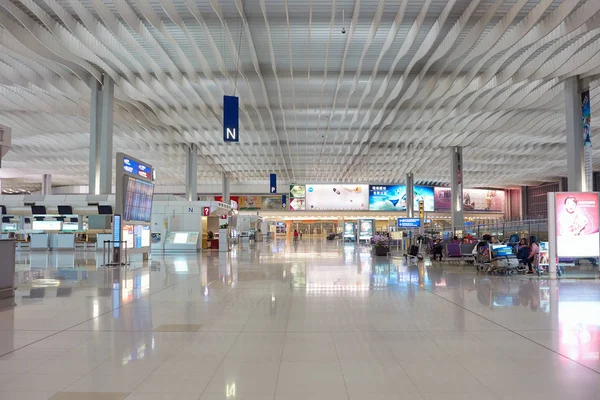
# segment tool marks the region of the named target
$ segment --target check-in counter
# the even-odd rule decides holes
[[[50,241],[49,238],[49,234],[45,233],[31,233],[30,236],[30,250],[35,251],[45,251],[49,250]]]
[[[3,254],[0,258],[0,299],[10,298],[14,296],[15,270],[15,240],[0,240],[0,254]]]
[[[58,250],[74,250],[75,244],[75,235],[73,234],[65,233],[62,233],[58,234],[53,234],[56,235],[56,246],[52,248]]]

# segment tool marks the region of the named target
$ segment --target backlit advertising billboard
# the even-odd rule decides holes
[[[371,185],[369,188],[369,209],[372,211],[406,211],[406,185]],[[423,200],[424,204],[424,210],[427,212],[434,212],[434,188],[426,186],[414,186],[414,210],[418,210],[419,204],[419,200]]]
[[[463,189],[463,210],[466,212],[504,212],[505,192],[501,190],[471,189]],[[434,192],[434,206],[436,211],[447,211],[451,210],[451,189],[443,187],[435,187]]]
[[[342,184],[320,184],[312,185],[306,185],[306,210],[369,210],[369,185]]]
[[[291,184],[290,187],[290,195],[289,193],[290,201],[290,211],[302,211],[306,210],[306,198],[305,200],[306,193],[306,189],[304,185]]]
[[[599,214],[598,203],[599,198],[597,192],[562,192],[555,194],[556,208],[556,215],[557,257],[564,257],[582,258],[586,257],[600,257],[600,251]]]

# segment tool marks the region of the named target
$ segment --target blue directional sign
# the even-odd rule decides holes
[[[223,101],[223,138],[224,142],[239,142],[239,98],[235,96],[224,96]]]
[[[282,208],[284,208],[285,209],[287,205],[286,202],[286,195],[282,195]]]
[[[123,160],[123,170],[128,173],[134,175],[142,177],[148,180],[153,179],[153,171],[151,167],[138,162],[129,158],[125,157]]]
[[[277,179],[276,174],[272,173],[271,175],[270,173],[270,193],[272,194],[276,194],[277,192]]]
[[[420,219],[418,218],[398,218],[398,227],[401,228],[419,228],[420,226]]]

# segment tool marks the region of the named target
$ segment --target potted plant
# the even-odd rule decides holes
[[[386,256],[389,252],[389,237],[380,234],[376,234],[372,239],[371,242],[373,246],[375,253],[376,256]]]

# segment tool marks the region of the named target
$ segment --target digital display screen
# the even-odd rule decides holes
[[[151,236],[150,227],[148,226],[143,226],[142,229],[141,243],[142,247],[148,247],[150,246],[151,238],[150,240]]]
[[[62,230],[63,231],[71,232],[76,231],[79,229],[79,224],[77,223],[63,223]]]
[[[316,185],[306,185],[306,210],[369,210],[369,185],[339,184],[318,184]]]
[[[373,236],[373,228],[374,224],[373,220],[360,220],[359,223],[359,238],[364,240],[371,239]]]
[[[124,225],[122,231],[123,232],[122,237],[122,241],[126,242],[127,246],[128,249],[132,249],[135,248],[134,229],[133,225]]]
[[[563,192],[555,194],[556,208],[557,257],[600,257],[599,211],[598,206],[598,192]]]
[[[125,181],[125,190],[124,213],[123,218],[127,221],[131,221],[150,222],[152,210],[152,202],[154,187],[152,183],[145,182],[134,178],[128,177]]]
[[[183,244],[187,243],[188,235],[188,233],[175,233],[175,236],[173,240],[173,243],[178,244]]]
[[[32,223],[32,229],[34,230],[47,231],[60,231],[62,228],[62,222],[60,221],[35,221],[35,219]]]
[[[344,225],[344,230],[343,234],[344,238],[354,238],[355,236],[355,230],[354,225],[356,225],[352,222],[345,222]]]
[[[114,247],[120,247],[121,235],[121,216],[119,215],[114,215],[113,218],[113,235]]]
[[[407,200],[406,189],[406,185],[371,185],[369,188],[369,209],[372,211],[402,211],[406,210]],[[419,210],[419,201],[423,199],[424,205],[424,211],[429,212],[434,212],[434,188],[426,186],[413,186],[414,196],[414,203],[413,210]]]
[[[139,176],[145,179],[151,180],[153,176],[152,169],[148,166],[128,158],[124,158],[123,163],[123,170],[128,173],[134,175]]]

